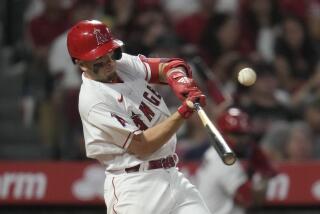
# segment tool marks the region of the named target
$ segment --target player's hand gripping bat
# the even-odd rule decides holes
[[[202,108],[199,103],[194,103],[194,107],[196,110],[199,117],[207,131],[210,137],[210,142],[217,152],[222,160],[226,165],[230,165],[234,164],[236,160],[236,156],[235,154],[228,145],[220,133],[208,117],[206,113]]]

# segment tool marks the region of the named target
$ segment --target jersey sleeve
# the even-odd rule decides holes
[[[126,118],[122,116],[118,113],[114,113],[109,109],[107,105],[101,103],[95,105],[90,111],[88,115],[88,122],[90,127],[87,128],[87,131],[92,140],[88,143],[87,147],[90,147],[90,144],[94,144],[95,141],[98,142],[104,141],[107,144],[111,144],[115,145],[124,150],[126,150],[130,144],[134,134],[140,132],[137,127],[133,125],[128,123],[128,119],[131,118]],[[90,152],[90,148],[86,148],[89,150]]]
[[[124,53],[123,53],[121,59],[117,61],[117,68],[119,72],[119,76],[124,80],[129,80],[144,79],[145,81],[149,81],[151,77],[150,69],[146,64],[142,62],[139,56],[135,56]]]
[[[216,179],[211,179],[209,180],[216,182],[211,185],[218,185],[227,194],[231,196],[233,196],[237,190],[242,184],[246,182],[247,178],[247,176],[240,163],[237,161],[232,165],[231,166],[227,166],[223,164],[219,156],[216,151],[212,148],[211,148],[205,153],[204,160],[205,165],[204,163],[205,170],[208,174],[207,173],[207,177],[211,177]]]
[[[117,61],[117,68],[119,72],[119,75],[122,80],[129,80],[144,79],[146,82],[158,84],[166,84],[166,73],[173,68],[180,67],[186,68],[185,69],[187,76],[192,77],[192,73],[190,68],[188,64],[184,60],[177,58],[149,58],[142,55],[134,56],[124,53],[123,53],[121,59]]]
[[[234,195],[237,190],[242,184],[246,182],[247,178],[247,176],[242,167],[240,164],[241,163],[236,162],[234,165],[230,166],[225,166],[225,172],[221,175],[220,180],[220,184],[226,191],[229,195]]]

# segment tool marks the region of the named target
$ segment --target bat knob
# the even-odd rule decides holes
[[[190,100],[186,100],[186,103],[188,107],[192,109],[195,108],[195,104],[191,101]]]
[[[194,108],[198,111],[199,109],[200,111],[201,107],[199,103],[198,102],[194,102],[196,103],[193,103]]]

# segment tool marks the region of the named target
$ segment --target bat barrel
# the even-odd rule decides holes
[[[203,124],[207,131],[210,138],[210,142],[215,149],[218,154],[223,162],[227,165],[231,165],[235,163],[236,159],[236,155],[235,154],[228,145],[220,133],[213,124],[208,117],[204,111],[201,107],[199,103],[194,103],[194,107],[196,110]]]
[[[234,153],[232,152],[227,153],[223,154],[223,159],[222,157],[223,162],[227,165],[233,165],[235,163],[236,159],[236,157]]]

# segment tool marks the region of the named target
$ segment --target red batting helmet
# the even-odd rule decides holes
[[[224,112],[219,116],[217,123],[220,131],[225,134],[230,133],[248,133],[250,130],[249,119],[248,115],[244,112],[237,108],[231,108]]]
[[[95,20],[85,20],[81,21],[72,27],[68,33],[67,38],[67,45],[69,53],[72,58],[81,60],[85,61],[89,61],[94,60],[122,46],[123,42],[119,40],[113,38],[109,29],[106,25],[99,21]]]

